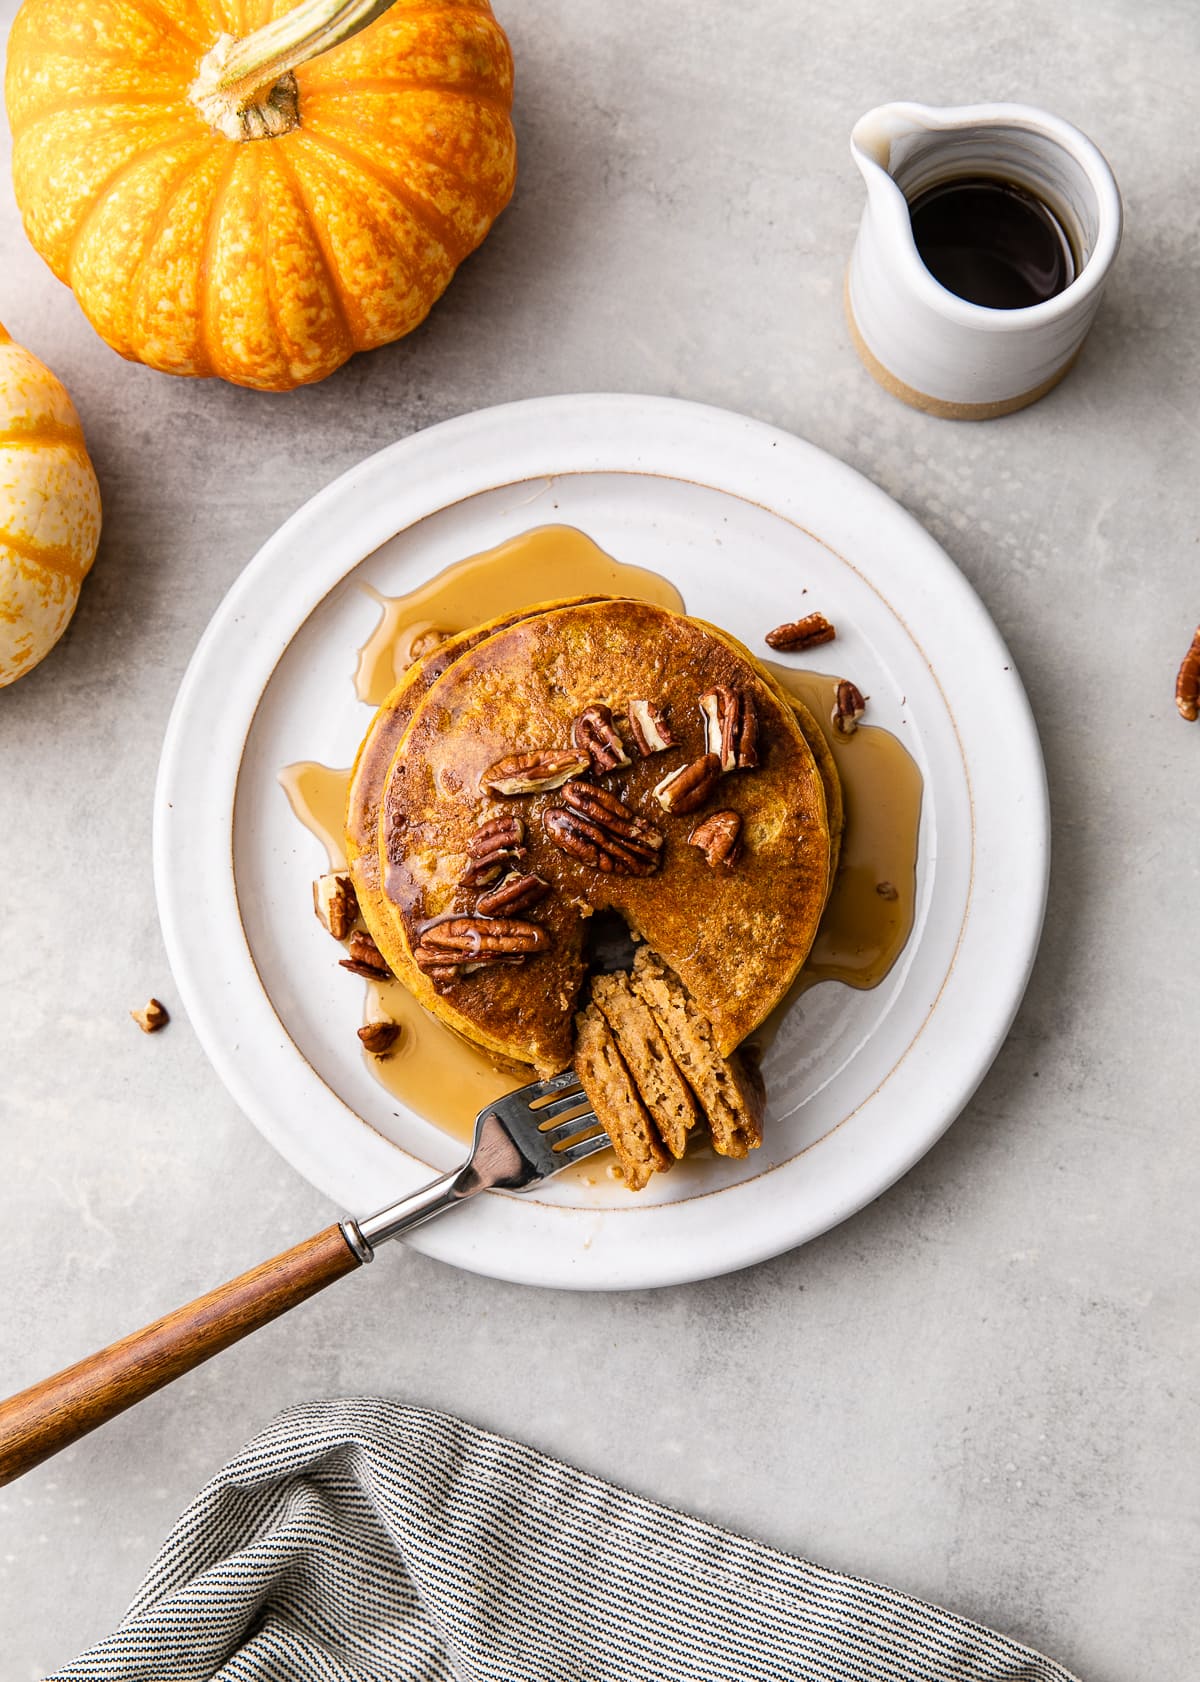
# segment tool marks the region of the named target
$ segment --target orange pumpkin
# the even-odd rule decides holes
[[[15,343],[0,324],[0,688],[9,685],[35,666],[58,641],[74,612],[83,580],[92,565],[98,544],[101,516],[100,495],[76,410],[61,383],[34,355]]]
[[[290,11],[283,0],[25,0],[10,30],[6,79],[16,197],[31,241],[59,278],[71,286],[93,327],[123,356],[178,375],[214,375],[258,389],[283,390],[322,379],[356,352],[396,340],[422,321],[464,257],[479,245],[511,195],[515,174],[511,51],[485,0],[307,0]]]

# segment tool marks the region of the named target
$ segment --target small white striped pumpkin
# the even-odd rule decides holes
[[[82,583],[95,557],[101,522],[100,492],[75,408],[60,381],[32,354],[16,344],[0,324],[0,687],[10,684],[34,667],[58,641],[74,612]]]

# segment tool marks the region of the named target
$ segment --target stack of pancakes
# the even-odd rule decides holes
[[[808,953],[832,880],[842,823],[841,793],[825,739],[805,709],[787,698],[743,645],[713,626],[638,600],[602,598],[539,604],[448,639],[413,664],[374,719],[355,764],[347,820],[348,857],[362,915],[388,965],[433,1014],[504,1067],[551,1074],[573,1062],[633,1189],[683,1154],[690,1133],[704,1126],[721,1154],[742,1156],[761,1140],[762,1083],[737,1048],[785,994]],[[589,974],[588,923],[600,911],[623,918],[638,948],[629,972]]]

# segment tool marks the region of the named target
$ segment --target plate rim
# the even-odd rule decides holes
[[[457,502],[515,483],[569,474],[621,473],[684,479],[748,502],[757,501],[712,472],[699,479],[666,466],[673,451],[708,433],[777,452],[771,471],[790,455],[845,483],[852,531],[864,510],[879,509],[893,525],[901,521],[940,585],[1009,670],[1007,748],[1026,768],[1024,917],[1007,920],[1009,969],[987,1004],[987,1026],[916,1136],[853,1193],[830,1206],[822,1218],[786,1235],[768,1224],[728,1241],[717,1259],[669,1258],[650,1275],[611,1266],[548,1279],[510,1257],[508,1266],[481,1252],[461,1218],[422,1230],[408,1241],[431,1254],[492,1276],[521,1282],[610,1289],[685,1282],[751,1265],[815,1237],[879,1196],[930,1149],[968,1102],[1007,1036],[1036,958],[1049,880],[1049,806],[1044,763],[1031,709],[1010,656],[984,604],[941,546],[909,512],[859,471],[803,439],[745,415],[676,398],[595,392],[529,399],[470,412],[392,442],[362,459],[308,499],[267,538],[219,603],[184,673],[165,733],[154,800],[154,869],[156,894],[168,957],[185,1009],[220,1079],[257,1129],[307,1179],[324,1191],[310,1153],[262,1103],[226,1039],[189,949],[184,910],[170,862],[179,826],[174,817],[192,704],[243,611],[301,533],[309,544],[338,510],[353,504],[355,537],[333,545],[288,604],[289,630],[267,666],[241,725],[237,755],[219,773],[228,888],[237,909],[233,859],[233,826],[240,769],[257,709],[292,638],[347,575],[395,536]],[[582,456],[571,465],[529,465],[518,474],[489,472],[486,451],[476,475],[454,466],[449,477],[463,482],[458,496],[449,498],[411,469],[415,458],[460,454],[475,465],[464,439],[493,431],[508,445],[530,427],[563,436],[582,423],[584,435],[566,446]],[[879,585],[839,548],[838,520],[823,520],[819,533],[773,502],[757,504],[815,537],[877,590]],[[325,1082],[291,1040],[260,978],[238,911],[237,926],[242,955],[288,1049],[323,1086]],[[972,878],[955,952],[942,986],[949,985],[976,906],[973,857]],[[959,722],[921,639],[902,621],[944,697],[957,736]],[[382,482],[404,480],[398,462],[411,471],[407,494],[369,495]],[[977,797],[960,735],[959,745],[973,813]],[[404,1153],[360,1119],[360,1125],[396,1156]],[[924,1035],[941,1002],[941,992],[912,1044]],[[789,1168],[787,1162],[745,1184],[746,1189]],[[870,1097],[831,1131],[835,1133],[871,1101]],[[719,1189],[729,1197],[744,1188],[736,1185]]]

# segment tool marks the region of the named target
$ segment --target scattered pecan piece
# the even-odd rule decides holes
[[[521,963],[528,956],[547,950],[551,939],[545,928],[534,923],[508,918],[489,918],[478,916],[449,916],[426,926],[413,953],[415,961],[422,970],[433,973],[449,970],[471,970],[499,963]]]
[[[887,901],[895,901],[899,899],[899,891],[889,880],[878,882],[875,890],[878,896]]]
[[[340,966],[369,979],[388,979],[393,974],[371,935],[364,931],[356,930],[350,935],[349,948],[349,957],[340,961]]]
[[[1180,666],[1176,683],[1176,705],[1181,717],[1188,721],[1195,721],[1200,713],[1200,628],[1198,628]]]
[[[752,695],[742,689],[721,685],[701,697],[699,704],[705,727],[707,753],[718,756],[722,772],[755,768],[759,765],[757,709]]]
[[[844,735],[852,735],[864,715],[866,699],[854,683],[844,679],[838,682],[831,717],[832,727]]]
[[[365,1024],[356,1031],[365,1050],[373,1056],[382,1057],[391,1050],[400,1034],[399,1024],[389,1020],[380,1020]]]
[[[832,641],[836,635],[835,627],[820,613],[812,613],[796,621],[782,624],[766,634],[765,641],[772,648],[785,651],[799,651]]]
[[[481,824],[467,844],[468,863],[460,880],[460,885],[469,888],[484,887],[496,881],[509,863],[519,861],[526,857],[524,821],[514,814],[504,814]]]
[[[661,710],[647,700],[635,698],[628,701],[628,718],[631,733],[641,757],[648,757],[658,752],[665,751],[676,744]]]
[[[589,769],[591,763],[589,754],[580,750],[539,749],[513,754],[499,761],[486,771],[481,780],[484,786],[501,795],[511,796],[542,792],[557,788]]]
[[[151,998],[143,1009],[130,1011],[131,1017],[143,1032],[149,1034],[158,1031],[169,1022],[169,1013],[159,1000]]]
[[[706,802],[715,788],[721,774],[721,761],[715,753],[707,753],[701,757],[671,772],[656,785],[652,793],[665,810],[674,814],[684,814],[696,810]]]
[[[330,872],[316,879],[313,884],[313,899],[316,915],[332,936],[340,942],[346,940],[359,916],[359,908],[356,893],[350,877],[342,872]]]
[[[526,912],[551,893],[551,885],[536,874],[524,874],[511,870],[503,881],[477,900],[475,908],[480,915],[491,917],[512,915]]]
[[[427,656],[454,634],[432,623],[417,631],[410,638],[407,649],[409,665]]]
[[[564,806],[552,808],[543,813],[543,823],[550,840],[561,850],[606,873],[647,876],[656,870],[665,837],[655,824],[631,811],[615,794],[589,784],[573,783],[564,790]]]
[[[628,766],[631,762],[610,707],[597,703],[586,708],[574,721],[572,734],[575,745],[589,756],[592,770],[595,775],[602,775],[612,770]]]
[[[688,837],[689,844],[702,850],[710,868],[732,871],[741,856],[742,848],[741,836],[742,824],[741,816],[733,810],[721,810],[704,819],[694,827]]]

